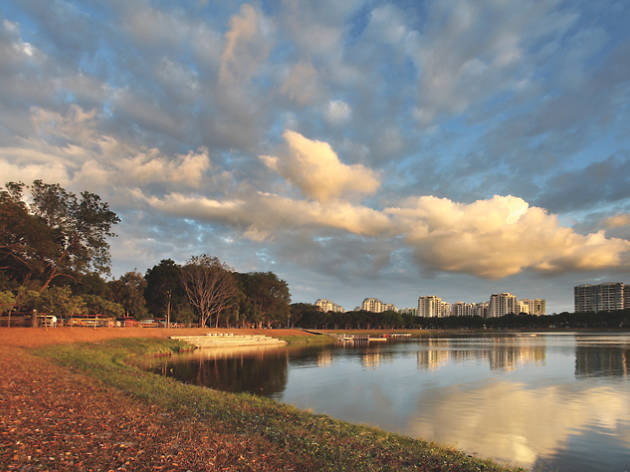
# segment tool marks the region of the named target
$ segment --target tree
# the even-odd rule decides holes
[[[171,316],[173,309],[181,308],[186,296],[181,280],[180,273],[181,267],[170,259],[161,260],[159,264],[147,270],[145,277],[146,282],[145,295],[148,307],[151,312],[156,314],[166,312],[167,324],[170,328]]]
[[[108,273],[110,260],[108,238],[115,235],[111,230],[112,226],[120,221],[116,214],[110,210],[108,204],[102,201],[98,195],[85,191],[78,196],[65,190],[58,184],[48,184],[36,179],[31,186],[26,186],[22,183],[7,183],[0,194],[0,259],[9,270],[23,270],[23,281],[37,275],[41,280],[40,294],[47,289],[51,282],[58,277],[75,278],[76,274],[82,274],[92,271],[98,273]],[[24,203],[24,191],[27,187],[30,191],[32,203],[28,204]]]
[[[15,305],[15,298],[14,294],[10,291],[0,291],[0,314],[8,311],[8,319],[7,326],[10,327],[11,321],[11,313]]]
[[[82,297],[73,295],[70,288],[66,287],[51,287],[42,292],[38,298],[36,304],[36,308],[39,312],[51,314],[66,318],[76,314],[84,314],[87,310],[85,303]]]
[[[54,257],[56,245],[53,232],[43,219],[32,213],[24,200],[24,183],[6,183],[5,189],[0,192],[0,267],[7,275],[5,282],[13,281],[12,285],[28,285],[32,276],[39,275],[45,271],[45,261]]]
[[[147,315],[147,309],[144,294],[146,282],[142,274],[132,271],[125,274],[116,280],[109,282],[110,287],[114,301],[120,304],[124,309],[127,316],[133,315],[137,319],[141,319]]]
[[[90,314],[102,314],[114,317],[121,317],[125,311],[123,307],[118,303],[108,300],[97,295],[86,294],[81,296],[86,307],[86,312]]]
[[[265,322],[269,325],[274,324],[286,325],[290,314],[289,308],[290,298],[289,290],[286,281],[280,279],[272,272],[255,272],[246,274],[239,274],[240,284],[244,293],[253,306],[252,312],[259,316],[258,322]]]
[[[220,317],[223,312],[234,306],[238,292],[234,279],[229,267],[216,257],[211,257],[204,254],[199,256],[194,256],[190,258],[180,272],[181,281],[189,301],[198,313],[201,327],[205,326],[208,320],[215,316],[215,326],[218,326]]]

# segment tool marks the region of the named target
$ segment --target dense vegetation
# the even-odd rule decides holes
[[[290,296],[287,283],[271,272],[236,273],[217,258],[205,255],[193,256],[182,266],[169,259],[163,259],[144,274],[132,271],[112,280],[105,279],[110,273],[110,256],[108,238],[116,236],[111,229],[120,220],[96,194],[84,191],[78,196],[56,184],[48,184],[36,179],[31,185],[9,182],[0,191],[0,313],[50,313],[63,318],[73,315],[94,314],[141,319],[158,317],[186,325],[243,326],[286,326],[290,318],[289,306]]]

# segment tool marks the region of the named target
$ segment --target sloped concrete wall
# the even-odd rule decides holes
[[[286,345],[285,341],[262,335],[224,335],[211,333],[205,336],[172,336],[169,338],[180,340],[196,346],[199,348],[225,347],[240,346],[255,346],[260,345],[279,346]]]

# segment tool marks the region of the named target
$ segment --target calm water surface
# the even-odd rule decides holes
[[[384,429],[457,447],[470,453],[537,470],[564,471],[630,471],[630,334],[563,333],[437,338],[350,348],[339,347],[295,350],[254,348],[244,352],[203,352],[164,361],[153,369],[184,381],[230,391],[248,391],[351,422],[374,425]]]

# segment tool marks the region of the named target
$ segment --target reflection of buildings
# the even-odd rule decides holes
[[[535,340],[528,343],[524,338],[496,338],[495,344],[489,351],[489,357],[490,369],[495,370],[500,369],[509,371],[513,370],[519,365],[531,363],[541,363],[545,361],[546,353],[546,346]]]
[[[448,339],[429,339],[427,343],[427,350],[419,350],[417,353],[417,365],[419,369],[436,370],[448,363],[450,355],[450,343]]]
[[[577,377],[584,376],[620,376],[627,377],[630,367],[630,348],[625,348],[615,347],[607,348],[600,345],[588,346],[580,346],[579,343],[576,347],[575,358],[575,374]]]
[[[467,349],[467,344],[461,344],[456,341],[451,343],[449,339],[428,339],[426,349],[422,349],[417,352],[417,364],[419,369],[437,370],[450,361],[457,362],[462,362],[474,359],[484,360],[488,359],[490,370],[513,370],[519,365],[531,363],[544,363],[546,355],[546,347],[541,338],[531,340],[521,337],[508,337],[504,338],[493,338],[491,343],[485,345],[480,349]]]
[[[574,287],[574,298],[575,312],[593,312],[622,310],[624,307],[624,283],[620,282],[615,282],[596,285],[585,284]]]
[[[317,363],[318,367],[326,367],[332,364],[332,355],[331,351],[327,350],[325,351],[320,351],[317,355]]]
[[[362,356],[362,366],[370,368],[375,368],[379,366],[381,362],[381,353],[377,351],[365,351]]]

